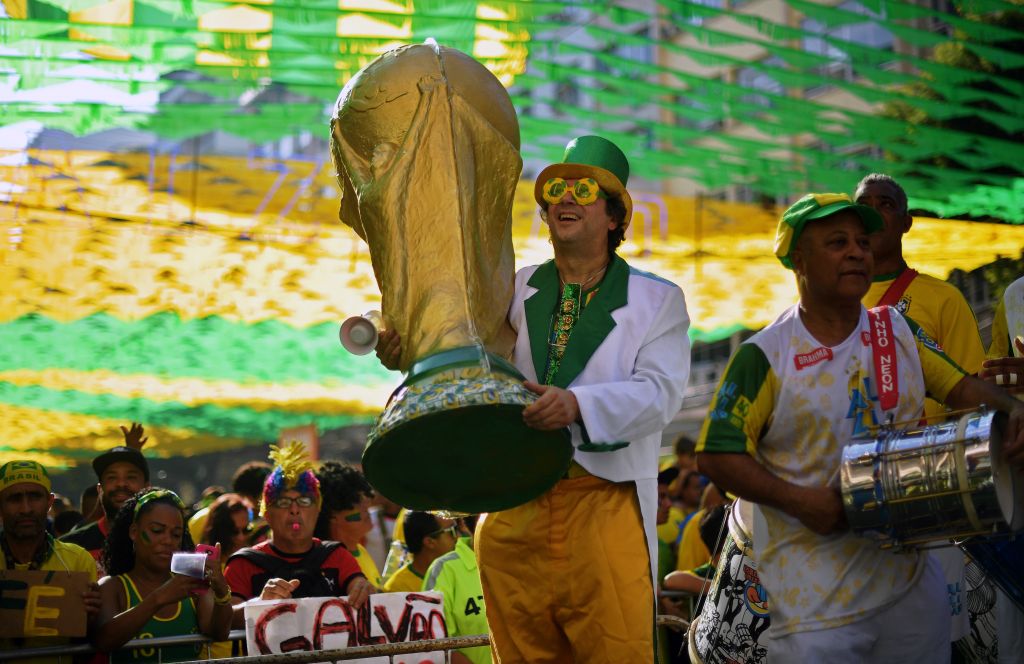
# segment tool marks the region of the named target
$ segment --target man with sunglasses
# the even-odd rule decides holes
[[[319,482],[301,444],[297,442],[283,448],[272,447],[271,458],[278,463],[266,478],[260,510],[270,526],[271,536],[269,540],[239,551],[229,558],[224,575],[232,589],[233,603],[237,605],[256,597],[264,600],[332,596],[347,596],[353,606],[361,606],[373,591],[373,586],[367,581],[354,557],[339,542],[321,541],[313,536],[322,500]],[[244,615],[242,609],[236,609],[233,623],[236,628],[244,625]]]
[[[383,591],[388,592],[420,592],[427,570],[436,559],[452,551],[455,547],[458,535],[454,521],[436,516],[428,512],[411,511],[406,514],[404,525],[404,534],[407,548],[413,559],[404,565],[384,583]]]
[[[658,460],[662,431],[680,409],[690,369],[689,318],[681,288],[660,277],[634,269],[616,254],[631,220],[633,204],[626,187],[630,163],[617,145],[599,136],[582,136],[569,142],[561,161],[540,171],[533,190],[555,254],[553,260],[518,271],[508,321],[517,334],[512,360],[539,399],[522,411],[526,425],[539,430],[568,429],[576,452],[564,478],[544,495],[518,507],[484,516],[478,524],[476,544],[493,650],[502,663],[543,661],[636,662],[654,659],[657,489]],[[392,330],[382,332],[375,352],[385,367],[397,368],[402,339]]]
[[[592,663],[653,661],[654,643],[658,453],[663,429],[680,409],[689,371],[688,316],[682,290],[670,281],[632,268],[616,252],[632,219],[632,199],[626,188],[630,165],[619,147],[600,136],[583,136],[569,142],[561,162],[547,166],[537,177],[534,192],[554,250],[554,260],[518,271],[508,320],[518,335],[512,359],[539,399],[523,411],[526,425],[543,431],[569,428],[576,453],[564,478],[546,494],[520,507],[484,516],[479,523],[476,545],[494,650],[502,662],[571,661]]]

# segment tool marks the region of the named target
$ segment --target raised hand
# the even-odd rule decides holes
[[[125,445],[140,451],[148,440],[148,437],[144,437],[144,428],[140,423],[132,422],[130,429],[126,429],[123,425],[119,427],[123,433]]]

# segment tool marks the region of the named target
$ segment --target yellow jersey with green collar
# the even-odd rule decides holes
[[[420,592],[423,581],[423,577],[416,573],[412,567],[410,562],[404,565],[384,583],[382,590],[385,592]]]
[[[801,486],[837,486],[842,450],[855,436],[872,436],[873,427],[884,419],[876,389],[868,312],[862,308],[859,325],[847,339],[832,348],[821,345],[804,327],[796,305],[742,345],[730,361],[709,410],[697,446],[697,452],[749,453],[777,477]],[[781,634],[840,626],[861,619],[896,601],[916,580],[923,566],[918,553],[897,554],[879,549],[876,543],[848,532],[821,537],[778,509],[755,505],[754,554],[759,560],[759,574],[770,596],[773,634]],[[918,326],[890,309],[897,367],[899,399],[892,413],[896,421],[915,421],[920,417],[926,392],[942,400],[964,374]]]

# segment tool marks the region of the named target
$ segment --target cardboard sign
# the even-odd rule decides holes
[[[250,600],[244,609],[248,655],[280,654],[298,651],[328,650],[352,647],[435,639],[447,637],[441,592],[387,593],[371,595],[368,603],[357,611],[350,606],[346,598],[308,598],[293,600]],[[395,664],[444,664],[444,651],[393,656]],[[388,664],[388,656],[351,660],[367,664]]]
[[[81,572],[0,570],[0,637],[81,637],[86,635],[86,614],[82,595],[89,587],[91,583],[88,573]]]

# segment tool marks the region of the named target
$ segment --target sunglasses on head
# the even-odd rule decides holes
[[[570,188],[565,179],[556,177],[548,180],[543,187],[543,197],[546,202],[553,204],[560,202],[568,189],[577,204],[586,206],[593,203],[599,198],[608,198],[593,178],[581,178]]]

